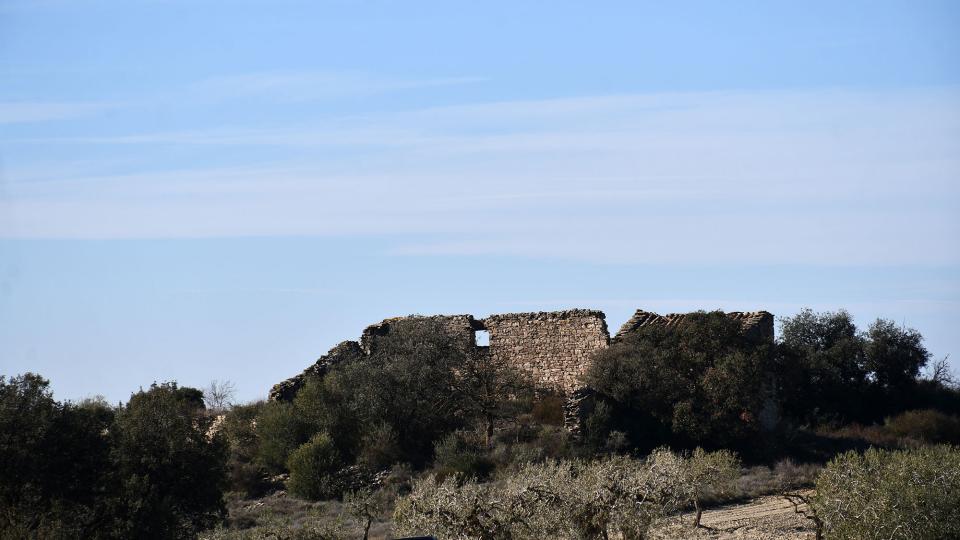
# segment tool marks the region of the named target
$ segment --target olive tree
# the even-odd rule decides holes
[[[827,465],[816,480],[816,493],[808,499],[812,519],[817,523],[820,535],[838,539],[862,539],[869,538],[929,540],[960,537],[960,449],[953,446],[928,446],[910,450],[888,451],[871,449],[862,454],[850,452],[838,456]]]
[[[752,440],[760,428],[759,417],[769,397],[772,373],[770,345],[749,340],[741,334],[740,323],[719,312],[699,312],[688,315],[681,324],[667,328],[659,326],[642,327],[597,354],[587,373],[585,382],[613,404],[612,428],[628,433],[636,444],[662,443],[671,438],[687,443],[731,445]]]
[[[515,474],[497,483],[478,483],[450,476],[439,482],[432,475],[416,483],[411,493],[398,502],[394,516],[398,532],[412,534],[434,534],[444,538],[480,538],[486,540],[553,537],[566,538],[607,539],[613,534],[626,539],[642,539],[655,519],[678,508],[684,501],[684,459],[666,450],[658,450],[642,461],[620,456],[592,462],[580,461],[557,461],[526,465]]]
[[[734,452],[726,450],[707,452],[698,447],[684,461],[683,474],[685,493],[689,503],[694,505],[695,512],[694,527],[699,527],[702,514],[701,500],[704,493],[727,494],[733,487],[739,475],[740,469],[739,459]]]

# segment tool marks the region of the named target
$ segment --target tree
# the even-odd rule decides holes
[[[884,391],[890,393],[901,392],[912,385],[931,356],[922,343],[924,337],[915,329],[898,326],[892,321],[878,318],[869,328],[866,335],[865,354],[867,368],[873,379],[874,384]]]
[[[232,401],[235,395],[235,386],[230,380],[221,381],[213,380],[203,392],[203,400],[208,408],[218,413],[224,411],[232,405]]]
[[[936,539],[960,537],[960,450],[952,446],[927,446],[905,451],[889,451],[870,449],[863,454],[848,452],[833,459],[817,478],[815,494],[809,498],[809,506],[820,533],[838,539],[882,538],[887,539]]]
[[[735,483],[740,471],[740,462],[735,453],[725,450],[706,452],[698,446],[690,456],[686,457],[683,469],[683,476],[686,498],[694,505],[695,511],[694,527],[699,527],[702,515],[701,499],[705,491],[709,490],[718,493],[726,493]]]
[[[212,419],[201,413],[202,405],[197,403],[198,390],[179,388],[176,383],[163,383],[132,395],[127,405],[119,410],[111,434],[113,445],[113,462],[121,481],[116,536],[127,537],[151,537],[188,538],[222,520],[225,510],[222,494],[226,479],[226,445],[222,438],[206,436]]]
[[[950,365],[949,360],[949,355],[947,355],[935,361],[929,366],[927,379],[935,385],[948,389],[957,387],[959,382],[957,377]]]
[[[110,517],[109,502],[115,494],[114,477],[109,459],[110,451],[106,432],[112,420],[113,410],[96,402],[77,405],[54,402],[49,389],[49,382],[38,375],[27,373],[7,381],[0,375],[0,537],[74,537],[97,538],[106,536],[104,529]]]
[[[302,417],[292,404],[285,402],[267,402],[258,413],[256,418],[257,460],[263,467],[274,473],[285,472],[288,457],[294,450],[307,441],[316,430]]]
[[[592,462],[578,461],[559,461],[525,465],[515,474],[495,483],[477,483],[453,476],[439,482],[432,475],[416,483],[411,493],[397,502],[394,515],[397,532],[411,534],[435,534],[442,537],[498,540],[513,538],[565,538],[608,539],[612,534],[627,539],[642,539],[652,523],[658,518],[677,509],[684,500],[683,475],[684,459],[666,450],[658,450],[642,461],[620,456]]]
[[[457,373],[461,372],[467,360],[467,352],[464,346],[449,337],[443,325],[430,319],[412,319],[392,322],[389,334],[374,336],[370,356],[335,365],[323,378],[312,378],[293,400],[296,414],[306,422],[313,433],[321,431],[336,434],[335,443],[343,458],[350,462],[361,454],[366,441],[373,440],[365,435],[377,429],[396,441],[399,459],[420,466],[429,459],[435,441],[464,424],[466,405],[458,387]]]
[[[460,398],[465,415],[480,422],[483,427],[486,446],[491,447],[496,423],[501,420],[515,418],[533,395],[532,382],[504,358],[490,353],[484,349],[464,354],[462,365],[458,366],[454,383]]]
[[[343,464],[332,440],[327,433],[322,432],[315,435],[306,443],[297,448],[289,457],[287,467],[290,471],[290,479],[287,487],[295,494],[306,499],[315,500],[331,498],[341,495],[344,487],[338,480],[337,474]]]
[[[389,511],[396,496],[396,490],[383,488],[378,490],[364,489],[349,492],[344,497],[344,502],[351,517],[353,517],[363,529],[363,540],[368,540],[370,528],[374,520],[389,518]]]
[[[803,421],[817,423],[833,420],[846,420],[862,418],[864,397],[868,386],[868,371],[863,339],[848,312],[844,311],[816,313],[809,309],[805,309],[793,317],[782,318],[777,370],[778,380],[778,392],[785,411],[789,416]]]
[[[771,355],[768,345],[749,341],[740,334],[740,323],[719,312],[700,312],[686,316],[681,324],[670,328],[655,326],[642,328],[597,354],[586,376],[586,383],[614,405],[612,428],[627,432],[636,443],[657,444],[667,435],[692,444],[732,444],[748,440],[759,430],[759,415],[770,396],[772,372]]]

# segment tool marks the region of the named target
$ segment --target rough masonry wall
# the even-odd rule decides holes
[[[581,378],[589,367],[595,353],[609,346],[611,341],[603,312],[594,310],[575,309],[566,311],[504,314],[493,315],[479,322],[470,315],[410,316],[387,319],[364,329],[359,342],[347,341],[338,345],[299,375],[275,385],[270,393],[270,400],[291,400],[310,376],[321,376],[338,363],[368,356],[375,351],[378,338],[389,334],[391,330],[405,324],[437,323],[444,333],[460,343],[468,350],[476,346],[475,330],[489,331],[489,346],[476,351],[506,362],[530,374],[536,386],[557,390],[569,396],[581,387]],[[729,312],[726,316],[739,321],[743,335],[757,341],[773,341],[773,315],[765,311],[752,312]],[[615,341],[640,328],[651,325],[674,327],[682,323],[689,314],[672,314],[664,315],[638,310],[616,335]]]
[[[269,401],[292,401],[297,393],[311,377],[322,377],[334,366],[342,362],[351,361],[371,355],[376,349],[377,339],[389,334],[393,328],[407,324],[437,323],[446,335],[459,342],[467,350],[474,346],[474,330],[479,324],[471,315],[429,316],[410,315],[412,316],[390,318],[365,328],[359,341],[344,341],[336,346],[301,373],[273,386],[269,393]]]
[[[724,314],[729,318],[740,322],[742,335],[755,342],[772,342],[774,338],[774,317],[771,313],[763,311],[755,312],[729,312]],[[660,315],[652,312],[648,312],[641,309],[636,311],[634,315],[622,326],[613,339],[615,341],[622,339],[627,335],[641,328],[649,326],[664,326],[670,328],[680,325],[690,314],[675,314]]]
[[[580,379],[588,368],[593,354],[609,346],[609,336],[603,311],[575,309],[569,311],[504,314],[491,316],[480,322],[489,333],[489,352],[495,359],[504,361],[530,374],[537,385],[568,393],[581,386]]]
[[[367,327],[363,332],[360,339],[360,346],[367,355],[371,354],[376,346],[376,338],[388,335],[393,327],[401,326],[407,324],[414,324],[433,323],[442,328],[446,335],[466,348],[473,347],[475,343],[474,330],[480,326],[472,315],[438,315],[432,316],[410,315],[412,316],[390,318],[373,325]]]

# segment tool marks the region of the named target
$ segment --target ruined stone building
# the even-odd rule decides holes
[[[413,318],[438,320],[451,338],[459,340],[468,347],[475,347],[478,353],[489,354],[514,366],[530,375],[537,386],[571,396],[582,386],[581,379],[589,367],[594,354],[642,327],[657,325],[669,327],[681,324],[686,314],[659,315],[638,309],[611,340],[603,311],[575,309],[565,311],[500,314],[477,320],[471,315],[434,316],[429,317],[416,316],[388,319],[366,328],[358,341],[346,341],[339,344],[302,373],[273,387],[270,393],[271,400],[291,400],[309,376],[324,374],[332,365],[371,354],[371,348],[375,346],[375,337],[389,334],[392,325]],[[730,312],[727,316],[740,322],[742,334],[752,340],[772,341],[774,336],[773,315],[765,311],[753,312]]]

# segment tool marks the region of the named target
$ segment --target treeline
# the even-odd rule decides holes
[[[960,394],[942,363],[937,377],[920,378],[921,371],[931,360],[920,333],[880,318],[861,332],[846,311],[819,313],[807,310],[781,321],[780,336],[776,343],[755,342],[742,336],[737,322],[719,312],[690,314],[677,328],[644,327],[598,354],[585,382],[598,393],[598,406],[587,422],[588,435],[597,440],[611,435],[627,437],[631,446],[648,449],[664,444],[685,447],[699,446],[736,448],[763,458],[763,452],[783,452],[798,427],[833,428],[853,423],[874,424],[909,410],[930,409],[931,419],[944,420],[944,429],[929,442],[960,442],[960,428],[948,416],[960,413]]]
[[[7,379],[0,377],[0,538],[188,538],[223,521],[225,514],[223,492],[226,487],[226,446],[220,438],[207,436],[212,419],[205,414],[201,391],[172,384],[154,385],[131,396],[127,405],[113,407],[98,399],[75,403],[59,403],[52,398],[48,381],[36,375],[28,374]]]
[[[698,527],[700,519],[700,499],[707,493],[714,495],[732,487],[739,473],[735,457],[727,451],[682,455],[660,448],[641,459],[619,456],[587,461],[560,461],[528,465],[494,483],[479,483],[465,479],[425,477],[415,483],[411,493],[398,501],[393,517],[397,531],[406,534],[434,534],[441,538],[515,539],[555,538],[584,539],[644,539],[656,525],[670,527],[655,536],[666,539],[680,527]],[[960,448],[942,445],[897,451],[869,450],[864,453],[847,452],[830,461],[817,477],[814,491],[787,492],[780,494],[794,505],[795,511],[808,519],[817,537],[841,540],[940,540],[960,537]],[[691,507],[696,510],[690,518],[661,520]]]
[[[644,328],[599,353],[584,382],[596,392],[579,437],[572,437],[564,427],[563,398],[535,389],[517,370],[444,337],[443,329],[430,320],[399,322],[371,348],[375,353],[335,365],[323,376],[310,379],[291,402],[262,402],[233,406],[220,417],[204,408],[202,392],[167,382],[133,394],[128,403],[115,407],[102,402],[61,403],[53,400],[46,380],[29,374],[0,381],[0,538],[42,537],[127,538],[181,538],[225,522],[224,492],[255,498],[278,488],[311,500],[335,498],[382,483],[385,470],[394,478],[406,478],[397,492],[411,489],[411,478],[426,472],[441,482],[448,478],[503,479],[535,465],[560,460],[572,463],[620,455],[642,455],[662,445],[678,451],[733,449],[750,461],[773,461],[839,430],[861,436],[868,428],[884,432],[868,441],[897,446],[960,441],[960,392],[942,363],[931,377],[920,376],[931,359],[919,333],[881,319],[860,331],[845,312],[815,313],[809,310],[783,320],[778,343],[758,343],[741,336],[739,324],[718,312],[691,314],[678,328]],[[842,448],[830,448],[816,456],[825,461]]]

